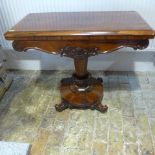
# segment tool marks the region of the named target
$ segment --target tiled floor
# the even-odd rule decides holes
[[[86,111],[78,110],[66,110],[60,113],[55,111],[54,106],[55,104],[60,102],[59,92],[57,88],[62,77],[66,77],[71,75],[71,72],[63,71],[41,72],[33,72],[31,71],[23,72],[16,71],[8,73],[14,77],[14,81],[11,87],[4,97],[0,104],[0,140],[22,142],[28,142],[32,144],[31,155],[154,155],[155,141],[155,73],[145,72],[147,73],[119,72],[93,72],[93,76],[99,76],[103,78],[105,90],[103,102],[109,106],[109,109],[107,113],[103,114],[97,111],[85,110]]]

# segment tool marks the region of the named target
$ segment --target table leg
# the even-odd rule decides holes
[[[95,109],[101,112],[103,112],[107,111],[108,107],[104,105],[101,104],[103,96],[103,82],[101,78],[93,78],[90,73],[87,72],[87,69],[88,57],[92,55],[96,55],[97,53],[97,49],[85,50],[85,49],[70,47],[66,48],[62,50],[62,55],[70,57],[74,59],[75,70],[75,74],[74,72],[71,78],[65,78],[61,80],[61,83],[59,88],[60,90],[62,101],[60,104],[56,104],[55,107],[58,112],[65,110],[67,108],[74,109],[72,108],[81,109],[90,109],[94,110]]]

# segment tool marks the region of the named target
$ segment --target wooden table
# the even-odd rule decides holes
[[[149,39],[154,39],[155,33],[145,21],[141,18],[139,14],[133,11],[119,11],[117,12],[76,12],[54,13],[35,13],[29,14],[7,32],[5,34],[5,38],[9,40],[13,40],[13,48],[18,51],[25,51],[29,49],[36,49],[53,54],[59,54],[62,56],[70,57],[74,60],[75,70],[72,77],[61,79],[60,89],[62,101],[60,104],[56,104],[55,107],[57,111],[62,111],[67,108],[92,109],[96,109],[101,112],[105,112],[108,108],[106,105],[102,105],[101,103],[103,95],[103,86],[101,78],[93,78],[87,70],[88,57],[97,55],[98,54],[104,54],[112,52],[124,47],[130,47],[134,49],[145,49],[149,44]]]

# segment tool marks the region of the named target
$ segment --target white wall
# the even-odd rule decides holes
[[[3,36],[3,33],[16,23],[27,14],[31,12],[45,12],[80,11],[98,11],[129,10],[133,10],[139,12],[148,23],[155,29],[155,0],[1,0],[0,3],[0,44],[2,44],[7,62],[8,68],[25,69],[73,69],[72,62],[70,59],[64,58],[60,58],[59,56],[55,56],[35,51],[26,53],[19,53],[11,50],[11,43],[5,40]],[[89,64],[89,68],[95,69],[112,70],[135,70],[140,71],[151,70],[155,70],[155,62],[154,58],[155,50],[155,42],[154,40],[150,42],[150,46],[143,52],[139,53],[139,52],[132,53],[131,49],[125,49],[126,53],[121,50],[120,52],[115,52],[111,54],[104,56],[104,55],[96,57],[91,58],[91,60]]]

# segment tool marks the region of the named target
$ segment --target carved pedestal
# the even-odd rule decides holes
[[[88,57],[90,56],[94,56],[98,53],[98,49],[97,48],[91,49],[86,50],[86,49],[70,47],[65,47],[65,48],[61,50],[61,55],[64,56],[70,57],[74,59],[75,71],[71,78],[65,78],[61,80],[60,88],[61,98],[62,96],[62,101],[60,104],[56,104],[55,107],[57,111],[61,111],[67,108],[74,109],[72,108],[83,109],[90,109],[94,110],[95,109],[100,111],[101,112],[105,112],[108,108],[105,104],[104,107],[101,103],[103,95],[103,86],[102,82],[103,82],[101,78],[95,78],[91,77],[91,74],[87,72],[87,67]]]

